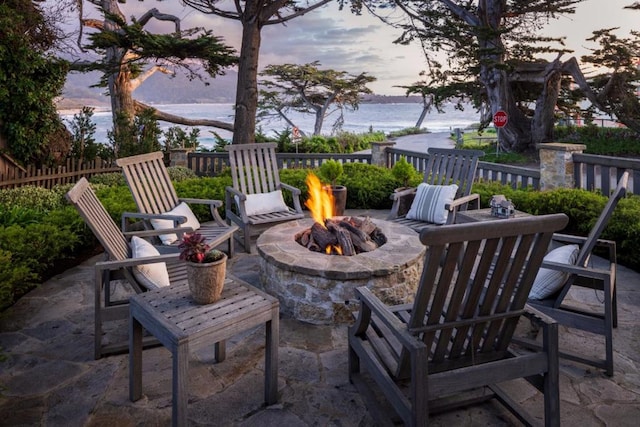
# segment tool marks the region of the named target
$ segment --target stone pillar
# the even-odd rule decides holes
[[[586,149],[586,145],[582,144],[552,143],[544,143],[536,145],[539,151],[540,165],[540,190],[550,190],[556,188],[575,188],[574,169],[574,164],[572,158],[573,153],[581,153]]]
[[[188,167],[188,153],[193,152],[195,148],[177,148],[170,150],[170,166],[179,166]]]
[[[390,148],[394,146],[396,142],[388,141],[383,141],[381,142],[372,142],[371,149],[371,154],[372,156],[371,163],[378,166],[385,167],[390,167],[387,161],[386,148]]]

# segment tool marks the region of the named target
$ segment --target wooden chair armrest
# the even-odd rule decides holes
[[[524,308],[524,313],[523,315],[538,325],[546,325],[555,324],[558,322],[553,318],[545,314],[527,303]]]
[[[127,231],[123,232],[123,234],[129,241],[133,236],[144,237],[153,237],[161,235],[174,233],[180,235],[186,233],[190,233],[194,231],[191,227],[176,227],[176,228],[153,230]]]
[[[458,207],[465,204],[474,201],[478,202],[474,205],[479,207],[480,203],[480,194],[474,193],[466,196],[462,196],[453,200],[453,202],[445,205],[445,209],[450,211],[454,211]]]
[[[179,198],[178,200],[182,202],[184,202],[188,204],[205,204],[213,206],[216,208],[223,206],[223,202],[219,200],[213,199],[206,199],[184,198]]]
[[[162,262],[171,262],[179,260],[179,252],[168,254],[163,254],[155,256],[135,258],[131,258],[124,260],[118,260],[100,261],[95,264],[95,268],[99,270],[116,270],[121,268],[132,267],[140,265]]]
[[[391,194],[390,199],[393,200],[391,210],[389,214],[386,219],[391,220],[404,216],[407,213],[403,212],[400,212],[400,207],[402,200],[411,196],[415,196],[418,188],[410,188],[398,191]]]
[[[298,196],[301,194],[301,190],[296,187],[293,186],[285,183],[280,183],[280,187],[289,191],[291,191],[294,196]]]
[[[542,266],[540,267],[577,275],[581,277],[604,280],[608,280],[612,273],[610,269],[601,269],[590,267],[584,267],[566,264],[547,261],[543,261]],[[612,268],[615,264],[613,262],[611,266]]]
[[[403,190],[396,191],[392,193],[390,197],[392,200],[396,200],[406,196],[415,194],[417,192],[417,188],[413,187],[415,188],[410,188]]]
[[[415,338],[416,337],[408,331],[407,326],[394,315],[385,304],[380,301],[367,287],[360,287],[356,289],[356,296],[360,299],[361,305],[360,316],[354,327],[357,334],[365,331],[368,325],[357,323],[368,316],[368,311],[376,315],[378,320],[382,322],[393,334],[398,341],[406,348],[410,350],[422,348],[426,345]]]
[[[211,199],[182,198],[177,199],[182,202],[189,204],[200,204],[209,205],[211,217],[219,224],[223,226],[224,222],[220,216],[218,209],[223,206],[223,202],[221,200]]]

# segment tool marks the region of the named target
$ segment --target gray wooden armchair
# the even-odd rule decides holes
[[[368,402],[374,418],[385,418],[385,411],[378,410],[384,404],[377,396],[384,395],[404,424],[410,426],[426,426],[431,413],[496,397],[521,420],[534,424],[538,422],[517,403],[517,396],[510,396],[497,384],[508,380],[524,378],[544,393],[544,419],[546,425],[559,425],[558,331],[556,322],[526,305],[528,295],[553,234],[567,225],[568,218],[563,213],[484,223],[475,223],[427,228],[421,232],[420,239],[428,248],[418,289],[413,304],[386,306],[366,287],[356,288],[361,305],[356,322],[348,331],[349,351],[349,377]],[[544,334],[544,347],[541,352],[512,351],[512,337],[521,316],[527,316],[540,324]],[[367,371],[378,393],[373,393],[360,369]],[[480,390],[479,395],[466,393]]]
[[[185,223],[189,226],[189,220],[183,214],[193,217],[197,222],[193,229],[206,238],[208,244],[215,247],[226,242],[228,246],[228,254],[232,258],[234,250],[234,242],[233,235],[238,230],[238,226],[226,224],[217,211],[222,205],[222,201],[205,199],[183,198],[178,197],[169,176],[167,169],[164,164],[162,152],[155,152],[117,159],[116,164],[121,167],[138,209],[140,213],[128,213],[123,222],[128,218],[139,218],[144,220],[146,229],[159,228],[158,224],[170,228],[176,228]],[[211,217],[210,221],[200,223],[190,210],[181,203],[190,204],[203,204],[208,205]],[[161,235],[164,241],[175,246],[180,243],[180,232]],[[175,236],[175,240],[165,238],[169,235]]]
[[[553,242],[559,244],[574,244],[580,246],[575,265],[547,261],[542,264],[544,268],[565,273],[564,278],[555,292],[542,299],[530,299],[529,304],[544,313],[552,317],[562,325],[590,332],[604,337],[604,357],[581,354],[567,350],[560,351],[561,357],[604,369],[607,375],[613,376],[613,328],[617,326],[616,281],[616,245],[614,241],[600,239],[600,235],[606,227],[620,199],[624,198],[629,178],[629,172],[627,171],[621,175],[616,188],[609,198],[601,214],[587,237],[555,233]],[[591,289],[599,292],[602,297],[602,306],[598,309],[581,305],[571,299],[570,290]],[[604,248],[607,258],[605,268],[592,266],[591,258],[596,248]]]
[[[475,208],[479,208],[480,202],[478,194],[471,194],[472,185],[474,181],[479,159],[485,153],[479,150],[452,149],[438,148],[428,148],[428,158],[423,183],[438,186],[442,186],[454,184],[458,186],[457,191],[451,201],[443,205],[446,212],[445,224],[451,224],[455,222],[455,212],[466,210],[471,203],[475,204]],[[407,218],[408,208],[414,200],[418,189],[412,188],[392,194],[393,203],[390,214],[387,219],[407,226],[418,232],[425,228],[434,226],[436,223],[417,218]]]
[[[242,243],[247,253],[251,252],[251,235],[260,229],[288,221],[303,218],[304,214],[299,199],[301,193],[299,189],[281,182],[280,179],[275,149],[276,143],[259,143],[257,144],[243,144],[227,146],[231,171],[233,182],[233,186],[226,188],[225,204],[225,214],[227,222],[236,224],[242,231]],[[286,205],[283,198],[282,189],[290,193],[293,203],[293,207]]]
[[[186,283],[186,264],[178,261],[179,251],[178,247],[156,247],[160,255],[133,259],[130,239],[134,236],[143,237],[158,236],[158,231],[153,230],[137,232],[122,232],[98,199],[86,179],[82,177],[66,195],[67,200],[77,209],[80,215],[92,231],[104,249],[105,261],[96,263],[95,270],[94,356],[97,359],[104,355],[126,352],[128,348],[128,341],[119,341],[103,344],[103,323],[107,321],[124,320],[128,319],[128,297],[133,294],[144,292],[151,284],[133,271],[136,266],[164,262],[167,269],[169,280],[172,284]],[[116,281],[125,284],[127,289],[114,299]]]

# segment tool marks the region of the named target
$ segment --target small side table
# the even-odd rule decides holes
[[[266,327],[265,370],[265,401],[267,405],[277,403],[278,346],[279,342],[279,303],[277,299],[232,276],[227,276],[221,299],[214,304],[198,305],[192,300],[187,284],[166,287],[133,296],[130,300],[129,373],[130,401],[136,401],[142,397],[142,345],[143,327],[157,338],[172,354],[173,359],[172,406],[172,425],[184,427],[187,423],[189,343],[195,341],[216,343],[216,358],[218,362],[224,359],[224,340],[263,323]]]
[[[455,223],[460,224],[475,222],[479,222],[498,220],[508,220],[508,218],[501,218],[491,215],[491,208],[486,208],[482,209],[474,209],[463,211],[456,212]],[[517,218],[529,216],[531,215],[528,213],[516,210],[514,216],[509,218]]]

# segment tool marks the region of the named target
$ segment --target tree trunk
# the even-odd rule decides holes
[[[234,129],[232,144],[245,144],[255,142],[256,119],[258,99],[258,92],[257,85],[259,52],[261,41],[261,30],[259,21],[257,16],[258,12],[251,5],[256,2],[247,2],[243,22],[243,31],[241,53],[241,58],[239,62],[237,91],[236,95]]]

